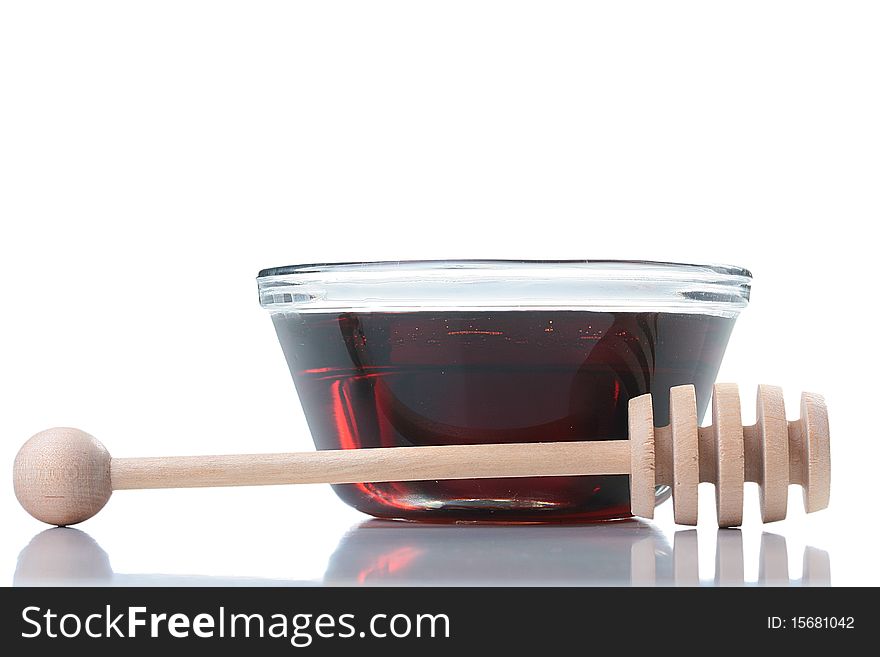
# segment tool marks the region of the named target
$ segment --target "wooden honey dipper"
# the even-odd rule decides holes
[[[32,516],[46,523],[64,526],[86,521],[104,507],[113,490],[318,483],[340,484],[369,482],[578,475],[630,474],[631,513],[644,518],[653,518],[656,486],[666,484],[672,488],[675,522],[691,526],[697,523],[697,491],[699,482],[715,483],[718,525],[725,528],[741,524],[744,480],[760,484],[763,522],[782,520],[786,514],[789,482],[802,485],[806,512],[821,510],[828,505],[830,486],[830,452],[827,410],[821,395],[803,393],[800,420],[786,421],[782,390],[773,386],[758,386],[757,424],[743,428],[737,387],[732,384],[715,384],[711,427],[698,427],[695,391],[691,384],[670,389],[670,425],[654,428],[651,394],[642,395],[629,401],[629,440],[429,446],[318,451],[297,453],[135,458],[111,458],[105,447],[91,435],[73,428],[53,428],[34,435],[20,450],[14,464],[14,488],[19,502]]]

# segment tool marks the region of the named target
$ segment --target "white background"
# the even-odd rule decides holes
[[[831,508],[807,518],[793,487],[789,520],[766,529],[787,539],[791,577],[800,578],[800,554],[806,544],[828,552],[833,584],[877,584],[877,424],[876,223],[880,214],[880,8],[872,2],[314,2],[154,2],[1,2],[0,13],[0,461],[7,473],[24,439],[49,425],[73,425],[95,434],[118,456],[311,449],[311,441],[270,321],[257,302],[255,276],[260,268],[304,262],[429,258],[627,258],[738,264],[755,272],[753,299],[736,328],[719,378],[741,383],[747,421],[758,381],[783,385],[792,418],[802,389],[825,393],[831,412],[834,470]],[[102,514],[82,526],[106,551],[116,573],[320,581],[344,533],[365,519],[323,487],[117,493]],[[20,510],[8,482],[0,488],[0,582],[12,583],[19,553],[43,527]],[[756,491],[748,489],[743,537],[745,581],[757,579],[760,533]],[[711,486],[701,488],[700,575],[712,579],[715,535]],[[671,540],[671,505],[665,504],[654,526]]]

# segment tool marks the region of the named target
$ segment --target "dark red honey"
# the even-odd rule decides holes
[[[735,319],[696,314],[535,310],[483,311],[298,313],[274,314],[273,319],[317,448],[324,449],[477,443],[622,439],[627,437],[627,401],[648,391],[654,394],[655,424],[666,425],[669,387],[692,382],[696,387],[699,414],[704,412]],[[590,520],[629,517],[628,477],[616,476],[549,477],[379,483],[334,486],[341,499],[373,516],[419,520],[488,520],[511,521]]]

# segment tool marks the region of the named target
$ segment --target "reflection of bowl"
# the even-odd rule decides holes
[[[698,410],[702,415],[736,316],[748,301],[751,277],[748,271],[731,267],[612,261],[568,262],[478,261],[432,261],[293,266],[262,271],[258,280],[261,302],[271,315],[318,449],[450,444],[625,439],[628,399],[647,392],[655,394],[655,421],[666,424],[669,387],[689,383],[696,385]],[[600,476],[374,483],[335,486],[338,495],[356,508],[379,517],[431,520],[500,520],[504,521],[591,520],[629,516],[628,482],[625,476]]]
[[[428,585],[509,585],[530,586],[652,585],[672,582],[672,549],[663,534],[649,524],[635,521],[616,522],[593,527],[548,525],[541,526],[465,524],[450,526],[387,522],[372,520],[357,526],[343,538],[329,561],[324,581],[328,585]]]

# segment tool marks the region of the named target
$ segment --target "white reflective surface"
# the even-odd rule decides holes
[[[607,585],[618,586],[741,586],[748,584],[775,586],[825,586],[831,583],[831,558],[826,551],[809,546],[804,548],[800,570],[792,576],[786,539],[779,534],[761,533],[756,556],[759,567],[757,580],[748,582],[744,570],[745,558],[742,533],[737,530],[718,530],[714,535],[693,530],[677,531],[670,542],[658,528],[635,520],[592,526],[543,526],[419,525],[370,520],[349,529],[328,558],[322,578],[315,580],[276,579],[244,576],[229,577],[194,574],[131,573],[114,570],[112,557],[88,533],[72,528],[51,528],[38,533],[19,554],[14,577],[15,586],[73,585],[122,586],[179,585],[185,586],[396,585],[472,585],[483,586],[528,585],[575,586]],[[715,542],[715,559],[710,579],[702,579],[701,541]]]

